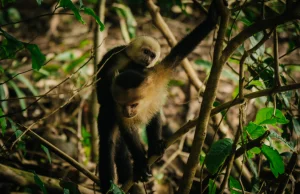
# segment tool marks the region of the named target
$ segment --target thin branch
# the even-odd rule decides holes
[[[188,194],[192,186],[193,179],[195,175],[199,162],[198,163],[199,158],[206,136],[208,123],[210,116],[211,111],[213,106],[212,106],[216,96],[217,87],[218,83],[224,63],[220,63],[220,59],[223,47],[223,44],[229,19],[229,12],[227,8],[224,4],[223,0],[218,0],[211,3],[216,3],[216,8],[220,15],[220,25],[215,46],[214,52],[212,69],[208,79],[207,86],[204,92],[203,96],[203,100],[206,103],[202,103],[201,106],[199,117],[196,128],[193,141],[191,150],[181,182],[179,186],[178,193],[184,194]]]
[[[39,97],[33,102],[23,109],[22,110],[14,111],[14,112],[3,115],[0,116],[0,118],[7,117],[14,115],[18,113],[20,113],[27,110],[36,103],[44,97],[42,96],[46,96],[47,95],[52,91],[57,88],[64,83],[70,79],[71,79],[71,77],[77,73],[86,65],[92,60],[93,56],[91,57],[80,67],[73,73],[69,76],[60,82],[60,83],[53,87],[45,93],[40,97]]]
[[[2,85],[10,81],[19,75],[27,73],[34,70],[33,68],[26,70],[22,72],[17,73],[12,76],[3,82],[0,83],[0,85]],[[52,58],[50,59],[42,65],[42,67],[46,65],[55,58]]]
[[[278,50],[278,36],[277,31],[275,26],[275,29],[273,33],[273,53],[274,61],[274,65],[275,81],[274,79],[275,83],[274,86],[276,87],[281,86],[281,84],[279,72],[279,67]]]
[[[26,19],[15,22],[8,23],[1,25],[0,24],[0,28],[7,26],[16,24],[20,23],[24,23],[29,21],[38,19],[44,17],[48,16],[52,17],[54,15],[75,15],[72,13],[55,13],[51,12],[53,13],[48,13],[37,16],[36,16]]]
[[[222,54],[221,58],[220,63],[225,63],[228,59],[239,46],[247,39],[254,34],[263,30],[266,29],[275,27],[277,25],[296,19],[300,19],[300,1],[293,3],[293,7],[294,9],[289,12],[282,15],[280,15],[271,19],[261,20],[253,24],[247,28],[245,29],[232,39],[231,40],[227,45]]]
[[[7,166],[3,164],[0,164],[0,177],[2,177],[8,182],[17,184],[18,186],[27,187],[39,188],[36,182],[34,177],[35,175],[34,173],[21,170]],[[63,193],[63,188],[61,185],[64,181],[50,177],[42,176],[43,175],[38,175],[46,189],[49,193]],[[81,194],[88,194],[93,193],[98,194],[100,193],[87,188],[80,185],[76,185],[76,187]]]

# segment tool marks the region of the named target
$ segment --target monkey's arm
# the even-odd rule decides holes
[[[164,153],[166,146],[165,142],[162,138],[162,125],[161,116],[159,112],[152,118],[152,119],[146,128],[147,132],[148,144],[148,158],[149,158],[154,155],[156,155],[160,156]]]
[[[211,4],[208,15],[206,19],[200,24],[191,32],[180,41],[176,46],[172,48],[171,52],[163,59],[161,63],[167,68],[174,67],[180,64],[181,61],[190,53],[191,53],[198,44],[214,29],[217,23],[217,18],[218,14],[215,5]]]
[[[127,129],[123,127],[120,129],[121,133],[121,134],[125,141],[131,153],[134,163],[134,175],[133,180],[135,181],[139,181],[139,180],[143,181],[147,181],[148,177],[151,175],[149,168],[147,164],[147,159],[145,155],[146,153],[142,144],[140,140],[140,138],[138,134],[138,129]]]

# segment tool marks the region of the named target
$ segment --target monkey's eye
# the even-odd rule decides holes
[[[148,49],[145,49],[143,50],[144,54],[148,55],[152,52]]]
[[[156,56],[154,53],[151,53],[150,56],[153,60]]]
[[[131,104],[130,107],[133,108],[137,107],[138,105],[138,103],[133,103],[135,104]]]

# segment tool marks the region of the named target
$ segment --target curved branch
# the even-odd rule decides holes
[[[220,61],[221,63],[225,63],[228,59],[233,53],[243,42],[254,34],[261,31],[269,28],[273,28],[277,25],[296,19],[300,19],[300,1],[293,3],[293,8],[294,9],[288,12],[271,19],[262,20],[257,22],[245,29],[232,39],[228,44],[224,50]]]

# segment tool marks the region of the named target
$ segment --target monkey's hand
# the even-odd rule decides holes
[[[159,140],[154,144],[151,146],[149,146],[148,153],[148,158],[149,158],[154,155],[160,156],[160,160],[161,158],[164,153],[166,149],[166,141],[161,139],[162,140]]]
[[[147,160],[143,162],[139,162],[134,164],[133,173],[134,173],[133,177],[133,181],[136,182],[140,181],[143,182],[147,182],[150,177],[152,177],[152,175],[150,169],[150,168],[147,163]]]

